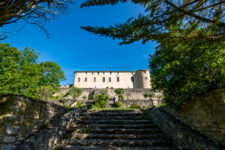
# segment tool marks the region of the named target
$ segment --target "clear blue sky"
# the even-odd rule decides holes
[[[61,15],[55,20],[46,25],[47,30],[52,34],[51,38],[47,38],[44,32],[34,25],[27,25],[21,30],[24,24],[22,21],[16,23],[7,25],[2,28],[2,31],[9,32],[8,38],[2,41],[4,43],[9,43],[13,46],[22,49],[25,47],[30,47],[35,49],[40,55],[40,61],[53,61],[59,64],[62,68],[67,79],[60,84],[67,84],[73,82],[73,72],[79,70],[91,71],[94,70],[104,70],[106,69],[114,71],[121,70],[127,71],[132,70],[130,71],[148,68],[148,55],[154,53],[154,51],[156,44],[151,41],[144,45],[140,42],[127,45],[118,45],[119,41],[104,37],[99,37],[99,36],[80,29],[80,26],[90,25],[93,26],[102,26],[113,25],[117,22],[125,22],[129,17],[136,16],[141,12],[143,12],[143,7],[141,6],[130,3],[121,4],[113,6],[104,6],[84,8],[80,9],[81,0],[77,1],[75,4],[71,5],[66,15]]]

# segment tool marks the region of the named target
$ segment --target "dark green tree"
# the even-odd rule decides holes
[[[128,19],[126,23],[117,23],[113,26],[105,27],[93,27],[87,26],[82,28],[88,31],[92,32],[101,36],[106,36],[122,40],[121,44],[126,44],[134,42],[140,40],[144,43],[150,40],[170,39],[175,39],[179,38],[188,40],[189,39],[196,39],[203,38],[208,41],[225,40],[225,18],[224,7],[225,1],[217,0],[153,0],[132,0],[133,3],[143,5],[145,8],[145,13],[141,13],[137,18],[132,18]],[[114,5],[120,2],[124,3],[128,0],[88,0],[80,6],[82,7],[86,7],[98,5]],[[189,30],[186,30],[185,33],[180,33],[168,32],[172,26],[176,25],[178,23],[183,24],[183,28],[190,26]],[[199,30],[194,30],[197,28]]]
[[[208,43],[203,39],[201,40],[172,40],[169,42],[166,40],[161,40],[159,45],[156,49],[155,53],[150,59],[151,77],[153,89],[154,88],[163,90],[165,101],[168,105],[172,107],[177,108],[182,104],[188,100],[196,96],[216,89],[225,88],[225,50],[225,46],[224,42],[212,42]]]

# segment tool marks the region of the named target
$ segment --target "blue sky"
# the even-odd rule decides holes
[[[130,17],[136,16],[141,12],[143,12],[143,7],[141,6],[130,3],[120,4],[113,6],[104,6],[84,8],[80,9],[81,0],[77,0],[75,4],[71,5],[66,15],[61,15],[56,19],[46,25],[47,30],[51,33],[51,37],[47,38],[44,32],[34,25],[27,25],[21,31],[20,29],[25,25],[22,21],[4,26],[2,29],[3,32],[9,32],[7,39],[1,41],[4,43],[9,43],[13,46],[22,49],[25,47],[33,47],[40,55],[40,61],[53,61],[59,64],[64,72],[67,80],[60,83],[64,85],[73,82],[73,72],[85,70],[90,71],[95,70],[104,70],[106,69],[114,71],[121,70],[126,71],[130,71],[149,68],[148,65],[148,55],[153,54],[156,44],[153,42],[149,42],[144,45],[140,42],[136,42],[128,45],[118,45],[119,41],[104,37],[99,37],[99,36],[80,29],[80,26],[84,26],[88,25],[95,26],[104,26],[113,25],[120,22],[123,23]]]

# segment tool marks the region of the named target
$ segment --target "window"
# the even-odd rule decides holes
[[[131,77],[131,81],[134,82],[134,77]]]
[[[113,72],[110,72],[110,76],[112,73]]]
[[[93,71],[92,74],[93,76]]]
[[[96,78],[94,78],[94,82],[96,82]]]
[[[98,74],[99,76],[99,71]]]
[[[109,76],[108,81],[111,82],[111,77],[110,78]]]
[[[87,75],[87,72],[86,73]]]
[[[105,77],[103,77],[103,82],[105,82]]]
[[[119,72],[116,73],[119,74]]]
[[[145,76],[145,80],[148,80],[147,76],[146,78]]]
[[[120,80],[119,76],[118,78],[117,76],[117,82],[121,81]]]
[[[102,73],[105,74],[105,72]]]
[[[87,82],[87,78],[85,78],[85,82]]]
[[[78,78],[78,82],[80,82],[80,78]]]

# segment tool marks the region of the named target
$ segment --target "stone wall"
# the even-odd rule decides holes
[[[210,138],[215,142],[217,142],[224,145],[225,148],[225,89],[219,89],[221,90],[216,90],[203,95],[195,98],[189,101],[180,107],[181,108],[172,114],[176,115],[179,118],[186,124],[187,124],[193,128],[193,129],[197,130],[202,134]]]
[[[135,88],[137,89],[124,89],[124,100],[122,101],[124,105],[124,106],[129,107],[132,103],[136,103],[139,106],[146,106],[144,107],[155,105],[153,106],[157,106],[161,104],[162,102],[162,93],[159,91],[154,91],[150,89],[141,89]],[[97,94],[101,93],[101,89],[83,88],[83,92],[82,95],[76,100],[82,101],[85,103],[91,102],[92,99],[93,101],[93,97],[96,93]],[[118,100],[118,96],[114,91],[115,89],[108,88],[108,93],[111,98],[115,99],[115,102],[119,101]],[[154,97],[150,99],[146,99],[143,94],[147,92],[154,92],[155,94],[155,96]],[[69,88],[61,88],[61,93],[66,94],[69,90]],[[83,100],[82,96],[87,96],[88,98],[88,100]],[[71,99],[73,98],[69,96],[66,98]],[[73,104],[72,103],[71,101],[68,101],[68,105],[69,103]]]
[[[44,128],[47,126],[55,125],[53,124],[57,123],[58,118],[69,110],[63,107],[45,101],[37,100],[28,97],[9,94],[1,94],[0,97],[0,150],[5,150],[18,149],[17,146],[27,142],[31,139],[31,137],[37,134],[40,128]]]
[[[147,111],[148,115],[152,118],[153,122],[162,129],[167,134],[169,138],[173,139],[174,144],[180,149],[191,150],[222,150],[225,148],[221,144],[215,143],[211,140],[206,137],[195,130],[192,129],[188,126],[183,123],[179,120],[162,109],[158,108],[151,108],[151,109]]]

